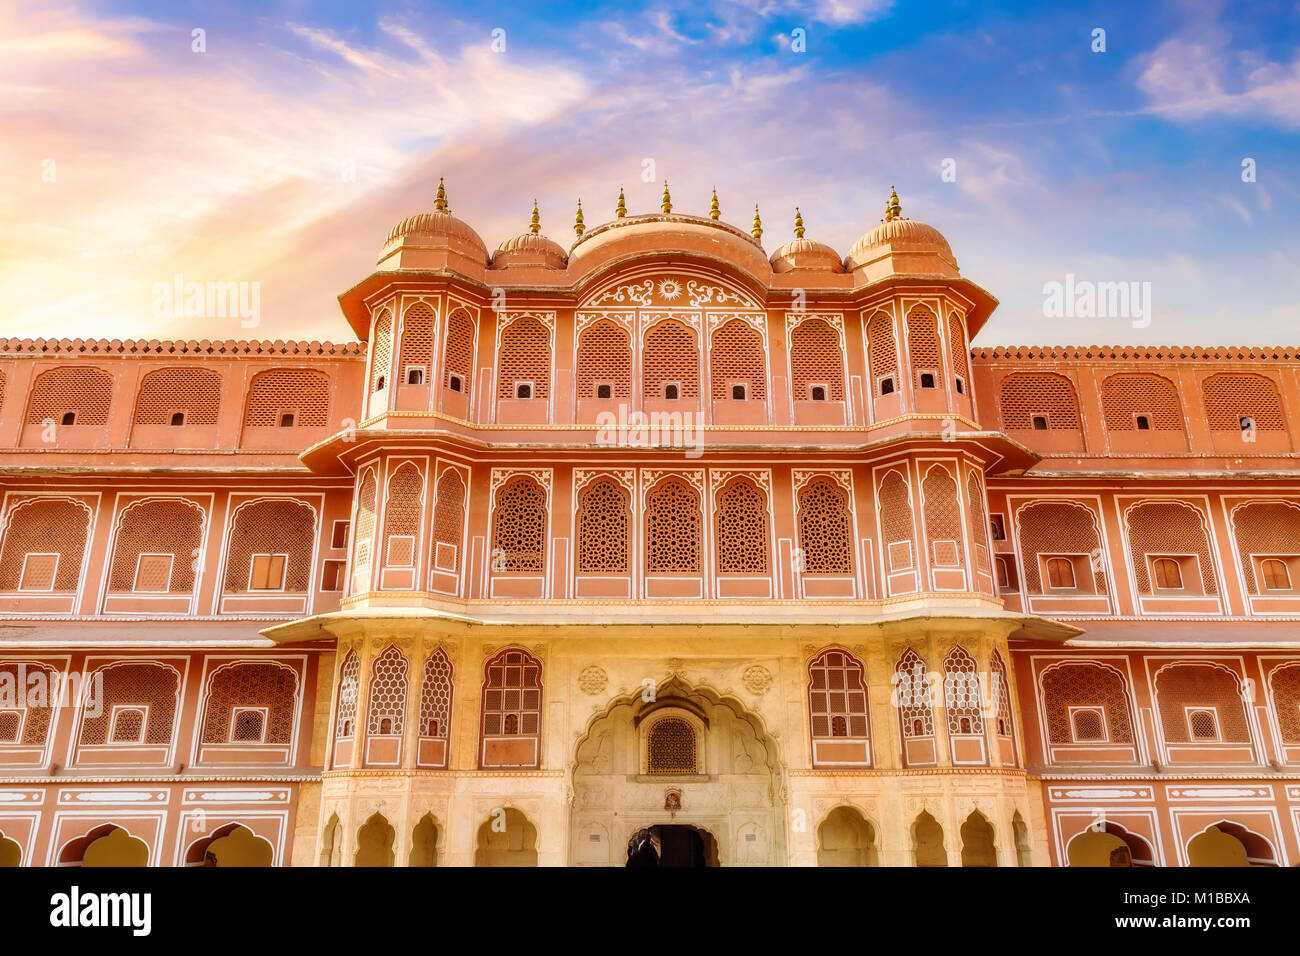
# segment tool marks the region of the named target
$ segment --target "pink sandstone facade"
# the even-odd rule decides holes
[[[971,348],[996,308],[934,228],[902,216],[898,203],[844,255],[802,235],[767,255],[758,218],[750,230],[674,211],[616,216],[565,248],[533,229],[490,252],[473,229],[448,211],[441,187],[436,209],[397,224],[371,273],[339,297],[358,343],[0,340],[0,865],[622,865],[630,844],[651,833],[665,859],[737,865],[1289,865],[1300,860],[1300,364],[1291,348]]]

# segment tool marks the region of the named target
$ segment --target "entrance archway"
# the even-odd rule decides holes
[[[818,828],[818,847],[817,864],[822,867],[879,866],[874,827],[856,809],[846,806],[840,806],[832,810]]]
[[[717,844],[712,834],[702,828],[681,824],[665,824],[645,828],[637,832],[629,842],[626,865],[630,867],[657,867],[661,868],[708,867],[718,865]]]
[[[144,867],[148,865],[149,848],[143,841],[131,836],[127,831],[113,824],[107,824],[95,828],[85,835],[66,844],[59,856],[59,864],[63,866],[104,867]]]
[[[1131,833],[1118,824],[1108,821],[1098,827],[1092,827],[1077,835],[1071,840],[1066,849],[1067,862],[1070,867],[1150,867],[1155,865],[1150,845],[1142,838]]]
[[[244,826],[237,824],[230,824],[215,830],[211,836],[197,841],[190,846],[186,854],[186,866],[237,867],[272,867],[274,856],[273,846],[264,839],[257,836]]]
[[[615,697],[588,722],[586,733],[577,741],[571,765],[572,799],[570,807],[569,860],[580,865],[623,865],[627,860],[626,846],[641,831],[661,827],[685,826],[704,833],[705,854],[719,865],[784,865],[787,857],[784,805],[781,798],[783,771],[776,742],[769,736],[761,719],[737,699],[705,686],[694,686],[675,676],[658,683],[652,700],[644,700],[639,692]],[[656,750],[666,735],[652,736],[651,731],[668,725],[675,731],[673,752],[665,755]]]
[[[495,811],[479,828],[477,836],[475,867],[534,867],[538,865],[537,837],[536,828],[523,813],[513,807]]]
[[[395,862],[394,846],[395,830],[383,815],[375,813],[367,820],[358,833],[358,845],[354,859],[354,867],[393,867]]]
[[[1242,826],[1228,821],[1220,821],[1191,839],[1187,845],[1188,867],[1248,867],[1253,866],[1274,867],[1278,865],[1272,846],[1265,838]]]

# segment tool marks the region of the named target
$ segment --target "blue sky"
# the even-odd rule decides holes
[[[536,195],[548,234],[567,245],[575,198],[582,197],[589,227],[608,216],[621,184],[633,212],[655,209],[663,178],[670,179],[678,211],[703,213],[716,184],[726,219],[746,225],[756,202],[762,207],[769,250],[785,240],[796,203],[812,236],[843,250],[877,223],[890,185],[897,185],[905,214],[934,224],[950,239],[963,272],[1003,302],[977,343],[1297,343],[1300,306],[1300,4],[919,4],[858,0],[491,5],[89,3],[52,10],[20,0],[0,16],[0,119],[12,133],[0,147],[0,171],[18,187],[0,203],[7,229],[0,256],[0,334],[186,337],[189,331],[149,315],[151,285],[181,271],[187,279],[261,282],[264,320],[258,338],[345,338],[334,297],[369,270],[389,224],[428,205],[438,176],[446,176],[454,210],[493,246],[523,228]],[[1122,320],[1045,319],[1042,284],[1065,278],[1152,283],[1152,324],[1144,330]],[[206,30],[206,52],[191,52],[193,28]],[[1242,182],[1243,159],[1255,160],[1256,182]],[[1105,29],[1106,52],[1091,50],[1095,28]],[[505,52],[491,50],[493,30],[505,30]],[[804,30],[806,51],[791,50],[793,30]],[[955,161],[955,182],[940,178],[945,159]],[[644,160],[654,160],[655,182],[642,182]],[[55,182],[38,175],[50,159],[58,166]]]

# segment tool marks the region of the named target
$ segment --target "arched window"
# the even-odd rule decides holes
[[[643,397],[647,400],[664,400],[670,386],[673,390],[673,398],[684,400],[695,400],[699,398],[700,360],[696,333],[685,325],[669,320],[657,324],[645,333],[642,354]]]
[[[402,323],[398,369],[399,381],[406,385],[421,385],[429,383],[432,369],[434,312],[425,302],[418,302],[406,311]]]
[[[715,531],[717,546],[717,574],[767,574],[769,570],[768,516],[766,494],[748,478],[735,478],[717,494],[717,509],[715,513]]]
[[[990,666],[991,679],[995,686],[990,689],[996,697],[996,722],[995,729],[998,736],[1010,738],[1013,734],[1012,709],[1011,704],[1009,674],[1006,666],[997,650],[994,650],[991,655]]]
[[[54,668],[32,661],[25,661],[20,664],[15,662],[0,663],[0,744],[18,744],[43,748],[47,741],[57,703],[58,675]],[[32,692],[34,688],[44,687],[43,693]]]
[[[498,399],[522,397],[544,400],[549,398],[551,363],[551,351],[550,332],[543,323],[532,317],[523,317],[512,322],[501,331],[498,379]],[[521,383],[529,386],[529,395],[519,394],[518,387]]]
[[[473,359],[474,325],[467,313],[463,311],[455,311],[449,318],[444,354],[443,371],[443,387],[452,391],[468,394],[470,386]]]
[[[914,649],[908,647],[894,669],[897,676],[898,710],[902,735],[905,739],[930,737],[934,736],[933,707],[933,690],[929,674],[924,661]]]
[[[274,663],[238,662],[220,667],[209,678],[202,725],[202,739],[205,744],[252,742],[286,745],[292,740],[298,681],[293,669]]]
[[[1003,379],[1000,386],[1000,406],[1003,428],[1007,430],[1080,430],[1080,420],[1077,396],[1073,383],[1065,376],[1044,372],[1010,374]]]
[[[821,739],[854,738],[864,739],[869,736],[868,700],[863,665],[856,657],[841,649],[833,649],[824,652],[810,662],[809,669],[809,702],[812,734],[814,741]],[[814,742],[814,763],[818,762],[818,746]]]
[[[122,512],[115,545],[108,589],[113,593],[158,593],[187,594],[192,592],[195,584],[197,561],[203,533],[204,514],[195,503],[178,499],[152,499],[131,504]]]
[[[967,384],[970,380],[969,364],[964,325],[958,313],[954,312],[949,315],[948,323],[950,359],[953,373],[956,378],[956,388],[959,393],[967,393]]]
[[[652,774],[694,774],[698,772],[697,734],[694,727],[684,718],[668,716],[658,719],[651,724],[647,737],[647,773]]]
[[[710,360],[711,387],[713,400],[742,399],[760,401],[766,400],[766,355],[761,334],[741,319],[732,319],[716,330],[711,337]],[[743,392],[737,396],[736,385],[742,386]]]
[[[880,483],[879,504],[882,539],[885,545],[888,572],[909,570],[915,566],[915,557],[913,553],[913,516],[907,482],[899,472],[891,470]]]
[[[1148,569],[1147,556],[1154,554],[1194,555],[1199,558],[1200,584],[1207,595],[1218,594],[1204,517],[1201,511],[1190,503],[1175,501],[1147,501],[1130,508],[1126,513],[1126,521],[1138,592],[1144,595],[1153,594],[1153,588]],[[1192,586],[1177,569],[1171,572],[1165,567],[1166,580],[1174,580],[1169,574],[1178,574],[1179,587]],[[1162,586],[1157,578],[1156,587]]]
[[[100,693],[102,702],[97,716],[92,716],[89,709],[85,712],[79,740],[82,747],[120,742],[153,745],[171,744],[174,721],[179,702],[180,675],[173,667],[153,662],[110,664],[97,670],[86,685],[93,688],[97,679],[102,681]]]
[[[326,427],[329,423],[329,406],[330,380],[326,374],[307,369],[273,369],[255,375],[249,385],[244,422],[246,427]]]
[[[387,308],[380,313],[375,323],[372,342],[371,392],[376,392],[386,388],[390,383],[390,373],[393,332],[392,328],[393,320],[392,313]]]
[[[267,590],[298,594],[307,593],[311,585],[311,566],[316,529],[315,510],[305,503],[286,499],[256,502],[241,506],[236,510],[228,541],[225,588],[227,593]]]
[[[916,867],[944,867],[948,866],[942,828],[932,815],[923,810],[918,816],[912,826],[913,845]]]
[[[344,660],[340,673],[338,696],[338,707],[335,728],[335,738],[340,739],[350,738],[354,735],[360,671],[360,660],[355,650],[349,650]]]
[[[1181,589],[1183,585],[1180,568],[1175,560],[1168,558],[1158,558],[1153,561],[1153,571],[1156,589]]]
[[[964,538],[957,484],[948,470],[936,464],[928,470],[922,486],[924,505],[925,526],[931,563],[937,568],[961,568],[965,566],[964,553]]]
[[[868,349],[870,369],[876,395],[884,395],[894,393],[897,389],[898,359],[892,317],[885,312],[878,312],[871,319],[868,326]]]
[[[630,512],[628,492],[611,478],[602,477],[591,482],[579,492],[577,518],[578,541],[577,568],[579,574],[625,574],[628,570]]]
[[[1286,431],[1286,423],[1277,383],[1271,378],[1256,374],[1222,374],[1208,376],[1202,383],[1203,398],[1207,419],[1212,430],[1235,432],[1241,430],[1242,419],[1249,419],[1257,431]]]
[[[942,367],[936,317],[928,309],[919,306],[912,308],[907,317],[907,338],[910,362],[913,373],[913,385],[917,388],[936,388],[942,376]]]
[[[482,703],[482,736],[481,767],[510,766],[534,768],[540,765],[541,710],[542,704],[541,663],[523,649],[511,648],[500,652],[486,664]]]
[[[1288,745],[1300,744],[1300,664],[1292,662],[1282,665],[1272,670],[1269,676],[1272,703],[1282,741]]]
[[[702,521],[698,492],[681,478],[669,477],[660,481],[646,495],[646,569],[647,573],[686,574],[699,574],[702,566]]]
[[[1047,568],[1047,580],[1043,582],[1040,570],[1040,557],[1045,554],[1084,554],[1100,553],[1101,546],[1096,515],[1090,508],[1078,501],[1036,501],[1017,512],[1021,551],[1024,556],[1025,589],[1030,595],[1045,594],[1049,588],[1060,587],[1079,588],[1072,564],[1067,577],[1063,566],[1058,572],[1058,580],[1075,583],[1057,585],[1052,583],[1052,570]],[[1107,594],[1106,582],[1103,570],[1094,568],[1092,584],[1096,594]]]
[[[792,393],[796,400],[825,400],[837,402],[844,401],[843,357],[838,332],[829,324],[818,317],[801,322],[790,334],[790,353]],[[823,391],[822,398],[817,399],[816,390],[820,387]]]
[[[545,490],[530,477],[521,475],[509,479],[497,491],[493,519],[493,561],[495,569],[509,573],[539,574],[544,572],[547,519]]]
[[[1182,663],[1164,667],[1156,675],[1155,683],[1161,727],[1165,740],[1170,743],[1190,743],[1200,739],[1193,733],[1198,724],[1205,726],[1203,717],[1196,723],[1190,718],[1197,712],[1208,712],[1218,727],[1217,741],[1236,743],[1250,743],[1250,736],[1238,677],[1222,667],[1207,663]]]
[[[978,673],[975,661],[960,645],[955,645],[943,661],[945,706],[947,714],[949,736],[980,735],[984,734],[982,696]]]
[[[1288,502],[1273,501],[1269,502],[1251,502],[1234,509],[1232,513],[1232,525],[1239,559],[1249,594],[1258,595],[1261,591],[1292,590],[1295,584],[1288,561],[1300,556],[1300,506]],[[1276,555],[1280,557],[1260,559],[1261,555]],[[1270,566],[1266,572],[1265,564]]]
[[[416,543],[419,538],[422,513],[424,478],[420,470],[414,463],[406,462],[397,469],[389,480],[384,511],[384,562],[387,567],[400,568],[414,567],[416,562]]]
[[[1091,662],[1063,662],[1046,671],[1041,678],[1049,741],[1053,744],[1099,741],[1128,745],[1134,742],[1128,694],[1124,678],[1116,670]],[[1078,719],[1085,714],[1092,714],[1093,718],[1083,717],[1081,726]],[[1080,730],[1093,736],[1081,736]]]
[[[443,649],[439,648],[431,655],[426,663],[421,689],[419,736],[448,740],[450,732],[453,688],[451,663]]]
[[[91,512],[87,505],[73,500],[48,498],[26,498],[14,504],[8,514],[0,547],[0,591],[76,592],[79,583]]]
[[[456,469],[447,468],[438,482],[433,520],[433,536],[435,551],[435,568],[453,573],[459,573],[461,566],[461,551],[463,532],[465,487]]]
[[[407,677],[408,665],[407,659],[395,646],[389,645],[372,663],[369,691],[367,721],[367,735],[372,736],[401,736],[404,729],[404,720],[408,681]]]
[[[221,378],[216,372],[206,369],[189,367],[162,369],[145,375],[140,384],[134,420],[136,425],[169,425],[176,424],[205,426],[216,425],[220,402]],[[176,415],[181,415],[181,421],[176,421]]]
[[[593,323],[582,330],[578,338],[576,382],[578,400],[607,399],[626,400],[631,398],[631,369],[632,357],[629,333],[623,327],[606,318]]]
[[[1102,382],[1101,389],[1106,428],[1111,431],[1153,430],[1158,431],[1182,431],[1184,427],[1180,403],[1176,386],[1172,381],[1157,375],[1141,373],[1120,373],[1107,378]]]
[[[90,425],[101,426],[107,424],[113,389],[113,377],[102,369],[87,367],[58,367],[37,375],[31,388],[26,424],[40,424],[48,420],[64,425]]]
[[[355,554],[354,577],[354,592],[369,590],[370,585],[369,569],[371,562],[376,515],[378,484],[375,469],[368,469],[361,480],[358,495],[356,526],[354,537]]]
[[[847,491],[829,477],[814,477],[798,490],[798,515],[799,545],[803,555],[803,573],[813,575],[851,575],[853,571],[853,544]]]
[[[989,571],[988,548],[988,537],[990,525],[986,515],[984,491],[976,473],[972,471],[968,474],[967,485],[968,519],[973,541],[977,569],[981,571]]]

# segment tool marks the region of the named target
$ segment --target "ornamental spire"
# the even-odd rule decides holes
[[[754,217],[751,232],[752,236],[757,240],[761,239],[763,231],[758,206],[756,203]]]
[[[665,180],[664,188],[661,200],[661,206],[662,212],[666,214],[671,213],[672,207],[672,203],[669,191],[669,186],[667,180]]]
[[[617,218],[624,218],[627,213],[623,188],[621,186],[615,210]]]
[[[440,212],[448,212],[448,203],[446,197],[446,192],[444,182],[441,176],[435,199],[435,209]]]
[[[891,221],[894,219],[901,219],[901,205],[894,186],[891,185],[891,195],[887,206],[886,221]]]
[[[717,196],[716,187],[712,191],[712,197],[709,214],[711,219],[716,220],[720,220],[720,210],[719,201]]]
[[[805,229],[799,208],[800,207],[796,207],[796,213],[794,227],[794,233],[796,237],[802,239],[804,235]]]
[[[540,222],[539,211],[536,198],[535,198],[530,223],[529,230],[533,235],[540,233]]]
[[[583,234],[585,229],[580,197],[577,203],[577,207],[574,226],[575,232],[580,239]]]

